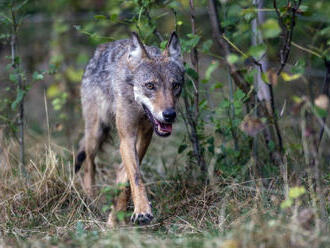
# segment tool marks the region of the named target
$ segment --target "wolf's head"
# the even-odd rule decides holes
[[[149,54],[147,50],[140,40],[137,34],[133,33],[132,37],[132,41],[128,55],[128,64],[132,71],[133,76],[132,80],[134,91],[134,96],[137,103],[142,105],[149,119],[153,124],[155,132],[160,136],[165,137],[170,135],[172,131],[172,124],[176,117],[176,111],[175,109],[176,103],[181,93],[184,80],[184,69],[180,46],[178,38],[175,32],[173,32],[167,44],[166,48],[162,54]]]

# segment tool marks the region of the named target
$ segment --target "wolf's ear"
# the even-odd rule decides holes
[[[167,44],[166,49],[165,51],[164,51],[167,56],[172,58],[175,59],[182,59],[181,50],[179,39],[175,31],[171,34],[171,36]]]
[[[140,59],[149,58],[149,56],[146,50],[137,33],[133,32],[132,33],[132,38],[131,36],[132,41],[131,45],[129,49],[128,60],[128,62],[135,64],[139,63],[142,60]]]

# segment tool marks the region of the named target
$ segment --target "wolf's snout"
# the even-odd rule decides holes
[[[170,109],[167,109],[162,113],[165,121],[168,122],[172,122],[174,121],[176,117],[176,113],[174,109],[172,108],[168,108]]]

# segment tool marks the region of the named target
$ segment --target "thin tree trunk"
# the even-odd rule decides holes
[[[325,77],[323,86],[322,90],[322,94],[326,95],[329,99],[330,97],[330,61],[325,59],[324,63],[326,68]],[[323,124],[319,136],[319,138],[317,146],[317,150],[318,150],[321,143],[325,127],[326,123],[326,117],[323,117]]]
[[[258,9],[256,18],[252,20],[252,28],[253,32],[252,39],[252,45],[255,46],[263,43],[262,37],[261,36],[259,31],[258,33],[258,25],[260,25],[264,23],[265,19],[265,12],[261,11],[258,10],[263,8],[264,2],[263,0],[254,0],[254,4],[257,9]],[[271,96],[269,88],[269,85],[265,83],[262,79],[262,74],[260,70],[259,69],[257,75],[256,80],[257,94],[259,102],[260,101],[265,101],[268,103],[272,102],[271,101]],[[263,71],[267,72],[269,66],[268,65],[268,59],[267,55],[264,55],[259,61],[263,69]]]
[[[200,147],[200,142],[197,128],[199,116],[199,78],[195,79],[192,79],[195,86],[194,99],[194,112],[192,117],[192,115],[189,117],[193,119],[193,121],[190,121],[192,132],[192,139],[194,152],[197,158],[197,160],[198,164],[201,169],[202,172],[205,173],[207,169],[202,151]],[[198,54],[197,47],[193,47],[190,56],[192,65],[194,69],[197,73],[198,76],[199,74],[199,59]],[[189,5],[190,3],[191,22],[192,30],[192,34],[196,34],[195,14],[194,1],[190,0]]]
[[[12,21],[11,46],[12,67],[17,76],[17,85],[18,87],[17,91],[19,92],[23,92],[23,96],[19,104],[19,111],[18,120],[19,134],[20,156],[20,162],[19,166],[20,172],[22,176],[25,176],[25,156],[24,149],[25,151],[24,142],[24,83],[21,77],[20,71],[20,67],[19,62],[16,58],[17,54],[17,30],[18,26],[16,18],[16,14],[12,7],[11,9]]]

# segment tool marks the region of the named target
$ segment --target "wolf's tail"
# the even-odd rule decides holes
[[[86,154],[84,144],[84,139],[83,137],[79,143],[79,151],[76,157],[75,162],[75,173],[77,173],[80,169],[81,168],[83,163],[86,158]]]
[[[75,166],[75,173],[77,173],[80,169],[83,163],[86,158],[86,152],[83,150],[79,152],[76,157]]]

